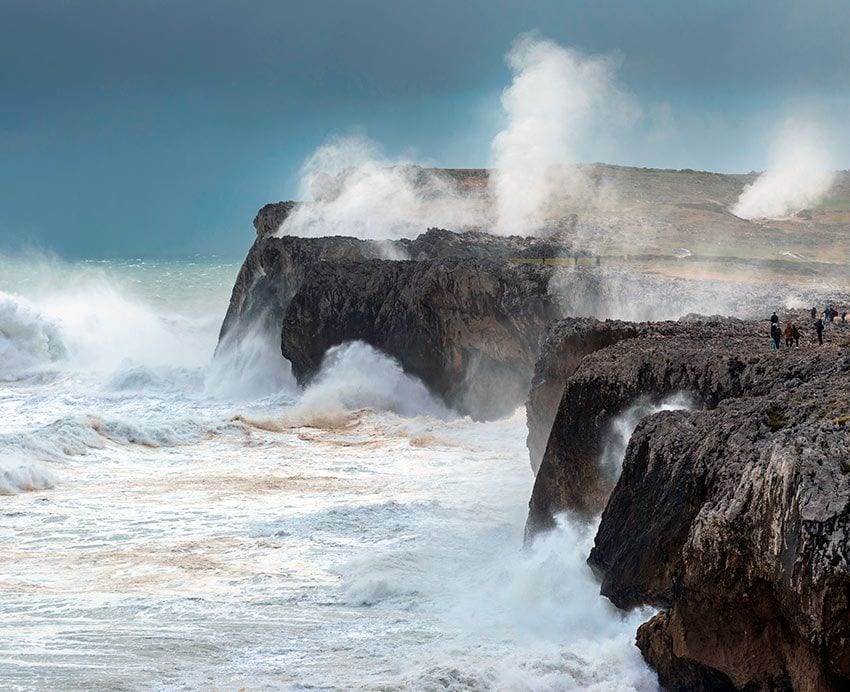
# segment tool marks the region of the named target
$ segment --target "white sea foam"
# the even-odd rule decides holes
[[[53,487],[57,476],[44,464],[36,460],[7,454],[0,450],[0,495],[14,494],[19,492],[39,490]]]
[[[66,351],[57,321],[42,313],[33,305],[21,297],[0,291],[0,381],[10,381],[24,376],[34,369],[53,363],[66,355]]]
[[[330,352],[320,373],[303,392],[293,385],[275,339],[242,340],[240,348],[208,367],[216,338],[214,323],[224,312],[235,269],[222,272],[219,291],[178,266],[63,268],[68,296],[56,285],[23,284],[36,271],[21,271],[14,298],[65,346],[64,355],[42,355],[26,367],[50,367],[55,377],[22,379],[0,389],[0,489],[5,520],[0,524],[0,637],[9,653],[0,664],[0,678],[11,687],[90,688],[306,687],[566,689],[649,689],[655,685],[632,642],[639,614],[623,616],[601,599],[585,563],[590,533],[569,525],[522,551],[522,531],[532,479],[526,463],[524,415],[481,425],[456,416],[392,359],[361,342],[341,345]],[[234,414],[287,420],[320,429],[246,425],[232,420]],[[211,294],[218,296],[210,315],[203,306]],[[63,655],[45,657],[45,646]],[[145,294],[140,285],[160,286]],[[143,658],[144,667],[125,664]]]
[[[348,342],[328,350],[319,373],[306,389],[295,406],[285,415],[291,424],[324,426],[336,424],[347,419],[351,412],[363,409],[390,412],[407,417],[426,415],[439,418],[450,418],[453,414],[433,396],[421,381],[404,373],[400,363],[363,342]]]

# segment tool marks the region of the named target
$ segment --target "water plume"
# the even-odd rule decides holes
[[[616,60],[608,56],[587,55],[532,34],[524,34],[517,39],[506,58],[513,75],[512,83],[502,93],[501,101],[507,120],[507,127],[497,134],[491,145],[494,170],[491,185],[496,207],[496,232],[507,235],[512,234],[528,235],[543,228],[554,197],[567,197],[578,203],[592,204],[599,191],[597,185],[579,168],[574,165],[582,142],[607,130],[633,121],[640,112],[634,100],[616,80]]]
[[[364,409],[393,413],[405,417],[424,415],[445,419],[453,417],[450,411],[432,395],[421,381],[405,373],[398,362],[365,343],[354,341],[333,347],[326,352],[321,371],[305,390],[300,400],[286,415],[288,424],[322,427],[336,427],[345,423],[354,412]]]
[[[621,414],[613,419],[610,426],[606,443],[600,459],[600,466],[613,481],[619,477],[627,446],[633,433],[642,419],[646,417],[662,411],[685,410],[691,410],[696,406],[693,397],[686,393],[678,393],[665,398],[660,402],[656,403],[643,399],[636,402]]]
[[[829,150],[823,136],[813,123],[788,121],[780,129],[773,143],[770,166],[753,183],[745,186],[737,202],[731,209],[732,213],[744,219],[773,218],[785,217],[818,204],[829,192],[835,181],[835,174],[831,169]]]
[[[431,226],[460,230],[479,224],[482,219],[483,200],[462,193],[445,173],[419,166],[407,158],[389,159],[378,144],[363,135],[333,136],[315,151],[304,163],[301,170],[299,196],[305,202],[297,207],[284,222],[277,234],[318,237],[338,235],[370,239],[392,239],[416,237]]]

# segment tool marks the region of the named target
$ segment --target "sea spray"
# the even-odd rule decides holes
[[[257,320],[252,328],[243,331],[233,330],[223,338],[216,349],[215,354],[204,375],[204,391],[209,395],[225,400],[245,401],[259,398],[279,396],[284,401],[291,402],[294,398],[297,387],[289,362],[280,354],[280,334],[268,332],[264,320]]]
[[[307,388],[295,406],[284,415],[291,424],[324,426],[337,424],[346,419],[351,412],[361,409],[369,409],[406,416],[426,415],[439,418],[450,418],[455,415],[433,396],[421,381],[406,374],[398,362],[365,343],[354,341],[333,347],[326,352],[320,372]]]
[[[693,397],[687,393],[677,393],[655,403],[647,399],[643,399],[635,402],[625,411],[613,419],[610,424],[607,439],[600,460],[600,465],[611,479],[615,480],[619,477],[626,449],[633,432],[644,417],[663,411],[682,410],[690,410],[696,406]]]
[[[278,231],[278,235],[319,236],[339,235],[373,239],[414,238],[432,226],[462,230],[468,227],[484,225],[487,220],[487,208],[481,199],[458,189],[454,181],[444,173],[418,165],[406,158],[392,159],[385,155],[378,144],[362,134],[329,137],[304,163],[301,170],[300,196],[304,203],[295,208]],[[399,250],[387,245],[387,259],[400,259]]]
[[[11,381],[21,378],[66,356],[67,352],[60,333],[60,327],[56,320],[44,314],[26,300],[18,296],[0,291],[0,381]]]
[[[15,654],[0,665],[3,682],[26,688],[36,675],[41,685],[57,688],[250,686],[261,689],[314,685],[344,688],[369,686],[426,687],[442,684],[519,689],[651,689],[655,682],[632,643],[639,614],[623,615],[601,599],[584,562],[591,530],[565,525],[527,552],[520,548],[532,478],[525,460],[523,414],[484,425],[453,415],[397,363],[364,344],[340,345],[309,386],[246,399],[206,390],[207,385],[263,368],[263,357],[213,366],[175,365],[214,352],[215,330],[203,331],[207,340],[196,353],[192,320],[168,319],[185,354],[162,353],[156,343],[134,363],[111,357],[102,368],[84,366],[85,360],[61,360],[57,378],[17,382],[0,396],[0,446],[17,457],[15,489],[45,487],[44,491],[3,496],[4,524],[0,528],[1,638]],[[186,292],[173,291],[174,301],[141,300],[154,315],[183,315]],[[235,416],[297,422],[311,426],[265,429],[230,420]],[[149,283],[166,282],[166,267],[147,267]],[[221,289],[215,313],[224,313],[228,291]],[[43,656],[44,646],[64,652],[61,658]],[[102,636],[105,628],[120,628],[121,638]],[[43,313],[39,294],[24,296]],[[73,623],[73,637],[54,624]],[[37,475],[46,468],[59,482]],[[125,665],[143,658],[144,666]]]
[[[829,143],[814,123],[789,120],[781,126],[774,138],[769,168],[752,183],[745,186],[737,202],[731,209],[733,214],[746,219],[781,218],[816,205],[826,196],[837,178],[831,167]]]
[[[528,235],[539,231],[545,225],[555,198],[570,197],[573,208],[592,205],[601,193],[611,192],[606,186],[599,186],[574,165],[579,154],[578,149],[585,140],[597,140],[602,131],[628,125],[638,117],[640,110],[635,100],[616,79],[616,61],[609,56],[589,56],[531,33],[518,37],[505,59],[513,74],[512,83],[502,92],[501,101],[508,125],[494,137],[491,145],[494,170],[490,189],[496,204],[496,232],[505,235],[515,234]]]

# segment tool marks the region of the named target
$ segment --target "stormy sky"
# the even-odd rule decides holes
[[[402,155],[439,166],[478,167],[491,162],[490,142],[503,123],[498,97],[511,78],[503,58],[518,34],[529,30],[588,54],[606,54],[616,62],[618,79],[640,106],[641,117],[615,137],[585,142],[579,159],[645,166],[733,171],[761,170],[766,164],[770,133],[790,117],[814,121],[831,144],[836,165],[850,169],[850,5],[842,0],[717,0],[705,3],[652,0],[428,0],[338,0],[225,2],[218,0],[0,0],[0,252],[38,249],[70,257],[178,257],[196,253],[240,257],[251,241],[253,213],[265,202],[295,196],[299,164],[332,134],[362,132],[381,144],[389,156]]]

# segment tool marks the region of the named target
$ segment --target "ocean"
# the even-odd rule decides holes
[[[305,389],[298,388],[278,350],[278,334],[248,339],[234,352],[215,354],[217,335],[239,264],[209,260],[68,262],[32,256],[0,260],[0,688],[22,690],[366,689],[377,690],[656,690],[657,682],[634,645],[635,630],[652,612],[620,612],[603,599],[585,561],[595,528],[562,520],[558,528],[523,549],[523,530],[533,479],[525,444],[525,411],[499,421],[479,424],[450,412],[393,361],[362,343],[344,344],[329,353],[321,374]]]

